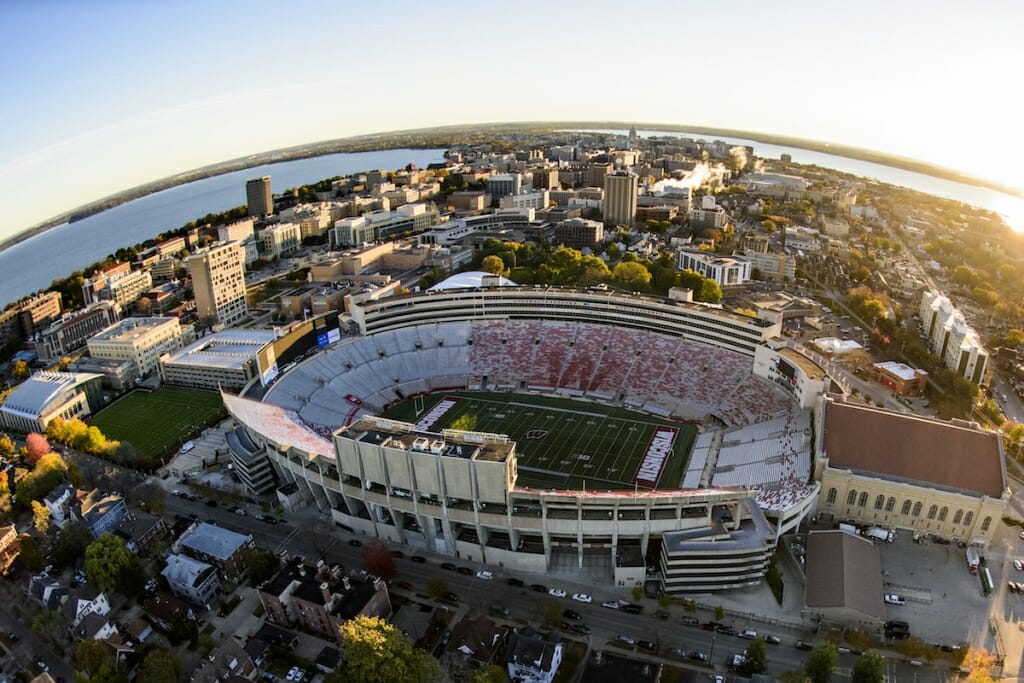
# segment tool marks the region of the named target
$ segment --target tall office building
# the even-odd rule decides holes
[[[273,202],[271,190],[271,180],[270,176],[263,176],[263,177],[250,180],[246,182],[246,195],[248,210],[248,216],[253,217],[261,217],[273,214]]]
[[[215,245],[191,255],[187,262],[195,296],[197,314],[201,322],[210,325],[221,324],[229,327],[244,318],[247,314],[245,295],[246,287],[243,267],[245,255],[244,248],[237,242],[228,242]]]
[[[637,208],[638,184],[638,176],[630,171],[620,170],[607,174],[604,178],[604,192],[603,205],[604,221],[606,225],[632,225],[635,219]]]

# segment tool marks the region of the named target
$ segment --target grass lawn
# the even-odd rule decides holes
[[[217,392],[170,387],[165,387],[152,392],[135,391],[123,397],[96,415],[89,423],[100,429],[108,438],[130,442],[141,452],[154,458],[175,449],[186,439],[196,434],[225,412],[220,396]]]
[[[519,484],[533,487],[617,489],[634,487],[634,478],[656,432],[666,427],[676,430],[670,455],[661,470],[657,485],[666,488],[678,488],[696,433],[696,427],[622,408],[584,401],[519,393],[449,392],[424,397],[421,414],[417,417],[414,401],[403,402],[385,412],[386,417],[414,423],[431,413],[431,409],[445,399],[455,402],[424,429],[436,432],[449,428],[509,435],[517,444]]]

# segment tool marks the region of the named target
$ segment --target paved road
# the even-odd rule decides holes
[[[60,677],[68,681],[75,680],[74,670],[48,646],[41,640],[34,635],[28,625],[24,624],[8,611],[6,605],[0,605],[0,629],[17,636],[19,640],[13,644],[12,653],[19,669],[28,670],[35,670],[33,663],[36,657],[40,658],[49,665],[51,674],[54,678]]]

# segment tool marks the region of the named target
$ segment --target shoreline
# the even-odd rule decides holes
[[[17,245],[56,227],[77,221],[145,196],[200,180],[257,166],[341,153],[355,153],[405,148],[418,149],[453,146],[455,138],[468,135],[521,133],[550,134],[559,129],[575,129],[595,132],[604,129],[628,129],[633,126],[643,130],[745,139],[766,144],[791,147],[869,162],[999,192],[1024,199],[1024,190],[956,171],[939,165],[859,147],[753,131],[676,124],[610,121],[528,121],[519,122],[460,125],[406,130],[340,138],[277,149],[245,156],[190,170],[133,187],[64,212],[0,241],[0,252]]]

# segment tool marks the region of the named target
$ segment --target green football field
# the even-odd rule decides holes
[[[696,427],[617,407],[577,400],[513,393],[447,392],[402,402],[386,411],[383,416],[416,424],[443,400],[459,399],[427,428],[433,432],[453,428],[509,435],[517,444],[519,484],[528,487],[578,489],[582,488],[609,489],[633,488],[635,476],[656,434],[670,428],[675,430],[671,451],[661,469],[657,484],[658,488],[675,488],[679,486],[696,433]],[[650,488],[650,484],[638,483],[641,488]]]
[[[180,444],[206,427],[211,421],[225,412],[219,393],[172,387],[165,387],[152,392],[135,391],[120,399],[96,415],[89,423],[100,429],[108,438],[129,442],[141,452],[149,456],[160,456],[177,448]]]

